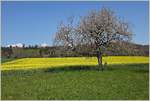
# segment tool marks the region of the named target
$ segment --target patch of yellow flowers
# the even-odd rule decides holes
[[[10,70],[27,69],[44,68],[49,68],[54,67],[65,66],[82,65],[95,65],[99,64],[97,62],[97,58],[95,57],[65,57],[63,58],[30,58],[16,59],[16,60],[4,63],[2,63],[1,68],[2,66],[2,70]],[[149,57],[137,56],[110,56],[106,57],[103,57],[103,64],[107,62],[107,64],[124,64],[141,63],[149,63]]]

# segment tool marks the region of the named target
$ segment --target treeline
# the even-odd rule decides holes
[[[2,58],[19,58],[36,57],[74,57],[91,56],[96,56],[96,50],[95,52],[92,46],[88,46],[84,45],[85,46],[77,46],[73,51],[59,46],[59,47],[54,46],[50,47],[21,47],[23,48],[15,47],[2,47],[1,52],[1,53]],[[144,56],[148,56],[149,54],[149,46],[147,45],[141,45],[125,43],[126,46],[119,45],[118,43],[115,43],[111,45],[112,46],[106,49],[105,50],[103,54],[105,57],[105,55],[114,56]]]

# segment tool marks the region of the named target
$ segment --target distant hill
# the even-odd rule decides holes
[[[109,50],[108,48],[108,51],[113,52],[112,55],[130,55],[145,56],[149,56],[149,45],[142,45],[133,43],[129,43],[123,42],[125,43],[118,45],[120,44],[114,43],[113,45],[113,49],[111,50],[112,49]]]

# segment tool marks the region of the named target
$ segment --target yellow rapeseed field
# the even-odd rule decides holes
[[[2,70],[10,70],[27,69],[44,68],[49,68],[54,67],[65,66],[82,65],[97,65],[97,58],[95,57],[67,57],[63,58],[26,58],[18,59],[8,62],[2,63]],[[149,61],[149,57],[137,56],[109,56],[107,57],[103,57],[103,63],[107,62],[107,64],[124,64],[141,63],[148,63]]]

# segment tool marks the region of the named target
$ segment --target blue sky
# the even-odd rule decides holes
[[[51,45],[56,31],[57,31],[57,26],[59,25],[60,21],[64,21],[65,22],[69,16],[73,16],[77,19],[81,16],[85,15],[91,10],[96,9],[94,10],[99,10],[103,7],[107,7],[115,11],[117,15],[126,21],[131,23],[131,27],[134,35],[133,36],[133,40],[131,40],[135,43],[142,44],[148,44],[148,22],[149,24],[148,17],[148,1],[132,1],[134,2],[128,1],[123,1],[125,2],[117,1],[96,1],[92,2],[88,1],[75,1],[77,2],[69,1],[60,1],[55,2],[49,1],[45,2],[40,1],[36,2],[32,1],[24,1],[18,2],[20,1],[6,2],[2,2],[1,8],[2,14],[2,45],[3,46],[10,44],[23,43],[27,45],[31,44],[32,45],[44,43]]]

